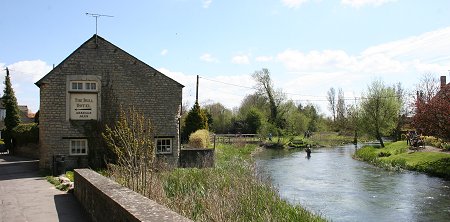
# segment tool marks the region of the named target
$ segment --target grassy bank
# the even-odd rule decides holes
[[[370,146],[363,147],[355,152],[354,158],[372,163],[373,164],[382,167],[394,169],[406,169],[425,173],[449,179],[450,177],[450,154],[434,152],[416,152],[408,153],[408,145],[406,145],[406,141],[399,141],[387,145],[385,148],[377,148]]]
[[[235,147],[231,145],[219,145],[216,149],[216,167],[204,169],[178,169],[157,173],[152,177],[150,198],[195,221],[325,221],[322,218],[307,211],[300,206],[294,206],[281,199],[277,191],[263,177],[256,175],[251,157],[251,153],[256,149],[256,145],[248,145],[241,147]]]

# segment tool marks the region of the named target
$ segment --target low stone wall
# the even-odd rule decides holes
[[[213,149],[181,149],[180,156],[180,167],[189,168],[198,168],[213,167],[214,165],[214,156],[215,150]]]
[[[39,144],[33,143],[29,143],[27,144],[21,145],[14,148],[14,155],[22,157],[25,157],[35,159],[39,159]]]
[[[190,221],[190,220],[151,200],[129,189],[124,187],[113,181],[89,169],[74,169],[74,176],[75,186],[74,193],[76,197],[89,216],[91,221],[139,221]]]

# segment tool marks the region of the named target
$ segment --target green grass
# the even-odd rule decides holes
[[[277,191],[270,183],[264,175],[258,175],[253,162],[251,154],[257,149],[256,145],[235,146],[231,145],[217,144],[216,149],[216,166],[212,168],[179,168],[168,171],[161,171],[154,174],[150,182],[151,188],[148,197],[153,200],[168,207],[178,213],[195,221],[326,221],[322,218],[308,211],[299,205],[292,205],[282,199]],[[117,180],[119,175],[111,175]]]
[[[376,148],[369,146],[364,147],[356,151],[354,157],[361,160],[366,161],[381,167],[396,169],[404,169],[427,173],[428,174],[445,178],[450,178],[450,154],[434,152],[416,152],[408,153],[408,145],[406,145],[406,141],[401,141],[389,144],[384,148]]]
[[[219,145],[216,149],[216,167],[204,169],[176,169],[164,176],[164,190],[168,199],[166,204],[172,208],[178,208],[177,211],[196,221],[325,221],[319,216],[315,215],[298,205],[291,205],[286,201],[281,199],[277,191],[265,180],[255,174],[254,168],[251,158],[251,153],[256,149],[256,145],[246,145],[242,147],[235,147],[231,145]],[[179,205],[180,201],[185,204],[181,208]]]

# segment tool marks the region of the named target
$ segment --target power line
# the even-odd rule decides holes
[[[303,97],[308,97],[323,98],[325,99],[297,99],[293,101],[300,101],[319,102],[327,102],[328,100],[326,96],[303,95],[301,94],[291,93],[283,92],[284,94],[291,95],[295,95]],[[251,87],[234,84],[224,82],[216,80],[214,80],[199,76],[201,77],[198,77],[209,81],[227,85],[243,88],[252,89],[256,89],[253,87]],[[369,98],[361,97],[344,97],[343,100],[348,100],[346,101],[355,100],[365,100]],[[396,96],[392,96],[380,97],[381,99],[392,98],[397,98],[400,96],[394,95]],[[410,96],[410,94],[407,95]]]

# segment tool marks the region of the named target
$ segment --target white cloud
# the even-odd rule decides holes
[[[249,64],[250,62],[249,56],[247,55],[237,55],[233,57],[232,56],[231,62],[235,64]]]
[[[380,6],[387,3],[397,1],[395,0],[341,0],[341,4],[346,5],[348,5],[355,8],[358,8],[366,6]]]
[[[282,3],[286,6],[290,8],[297,8],[301,6],[303,4],[309,1],[310,0],[282,0]]]
[[[160,54],[163,56],[167,55],[168,53],[168,49],[163,49]]]
[[[259,56],[255,58],[255,61],[260,62],[269,62],[273,60],[273,57],[271,56]]]
[[[5,70],[6,65],[10,71],[10,76],[13,86],[19,105],[26,105],[32,110],[30,111],[36,112],[39,108],[39,88],[33,84],[48,73],[52,68],[52,67],[45,62],[41,60],[34,60],[30,61],[21,61],[8,65],[4,64],[0,64],[1,70]]]
[[[209,8],[209,7],[212,2],[212,0],[203,0],[203,8]]]
[[[219,62],[219,60],[211,55],[212,54],[206,53],[204,53],[204,54],[200,56],[200,60],[201,60],[206,62],[215,63]]]
[[[286,92],[296,93],[303,95],[310,95],[321,96],[319,99],[289,95],[293,99],[300,99],[300,102],[305,102],[305,98],[321,105],[322,111],[326,111],[326,102],[320,101],[325,98],[326,91],[331,87],[342,88],[347,92],[345,97],[357,96],[366,89],[368,84],[376,78],[380,78],[388,84],[399,82],[407,89],[413,88],[422,74],[429,72],[437,76],[442,75],[448,75],[448,70],[450,66],[450,41],[450,27],[448,27],[399,40],[369,47],[359,53],[353,55],[341,50],[315,50],[307,52],[293,49],[287,49],[279,53],[276,57],[276,61],[280,62],[290,74],[286,78],[290,80],[278,83]]]
[[[30,82],[34,83],[35,82],[41,78],[46,74],[53,68],[42,60],[33,60],[31,61],[22,61],[14,63],[7,66],[10,70],[11,78],[13,78],[16,80]]]

